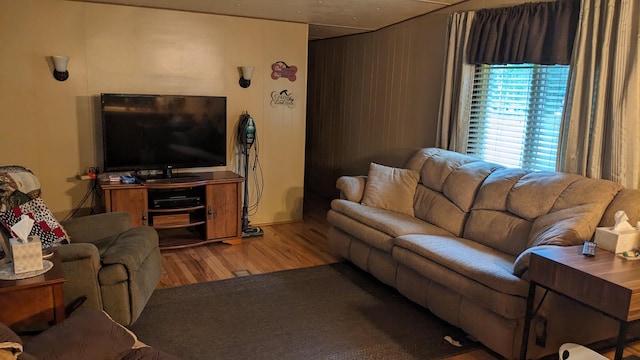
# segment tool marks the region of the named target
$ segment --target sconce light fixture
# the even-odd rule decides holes
[[[69,56],[51,56],[54,66],[53,75],[55,79],[59,81],[63,81],[67,80],[69,76],[69,71],[68,73],[67,67],[69,60]]]
[[[254,69],[254,67],[241,67],[241,76],[239,80],[239,83],[242,88],[246,88],[250,86],[252,76]]]

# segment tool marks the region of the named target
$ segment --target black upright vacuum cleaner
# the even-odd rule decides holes
[[[245,179],[244,186],[244,199],[242,213],[242,237],[249,237],[262,236],[264,233],[262,229],[258,227],[251,226],[249,220],[248,206],[249,196],[248,192],[249,184],[249,168],[251,148],[256,140],[256,130],[255,123],[252,117],[246,111],[241,115],[238,127],[238,142],[244,155],[244,175]]]

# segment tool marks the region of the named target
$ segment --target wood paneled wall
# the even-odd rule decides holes
[[[434,14],[418,18],[371,33],[332,39],[311,41],[309,45],[309,56],[306,159],[305,185],[308,190],[326,197],[336,197],[335,180],[342,175],[366,174],[371,161],[391,166],[402,166],[408,157],[415,149],[434,145],[439,107],[442,69],[447,21],[447,14]]]
[[[366,174],[371,161],[393,166],[402,166],[414,149],[435,145],[448,17],[450,12],[516,5],[527,2],[548,0],[472,0],[428,14],[370,33],[309,42],[309,53],[305,180],[305,189],[328,198],[336,197],[335,180],[342,175]]]

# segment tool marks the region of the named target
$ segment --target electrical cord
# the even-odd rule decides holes
[[[264,187],[264,177],[261,165],[259,161],[259,143],[257,133],[256,134],[255,142],[255,146],[253,166],[248,167],[253,170],[253,182],[255,187],[256,201],[248,205],[248,211],[249,215],[255,215],[257,212],[259,204],[261,200]]]
[[[76,207],[72,211],[71,209],[70,213],[60,222],[63,223],[71,219],[77,214],[89,197],[91,197],[90,208],[90,214],[94,214],[94,209],[95,199],[97,194],[98,176],[98,168],[89,168],[89,171],[95,174],[97,178],[90,180],[90,182],[87,191]]]

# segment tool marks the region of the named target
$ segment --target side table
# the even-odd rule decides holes
[[[526,359],[526,355],[534,301],[535,287],[539,286],[577,301],[606,315],[613,318],[619,322],[619,332],[616,345],[615,360],[622,359],[625,342],[626,331],[629,324],[640,319],[640,261],[630,261],[618,257],[613,253],[599,248],[594,257],[586,257],[581,254],[582,246],[571,246],[552,249],[543,249],[532,252],[529,269],[530,284],[520,357],[520,359]]]
[[[0,280],[0,321],[13,329],[27,327],[31,325],[46,322],[56,324],[65,319],[65,310],[63,292],[63,284],[65,280],[60,257],[56,251],[49,260],[53,262],[53,268],[45,273],[34,277],[18,280]]]

